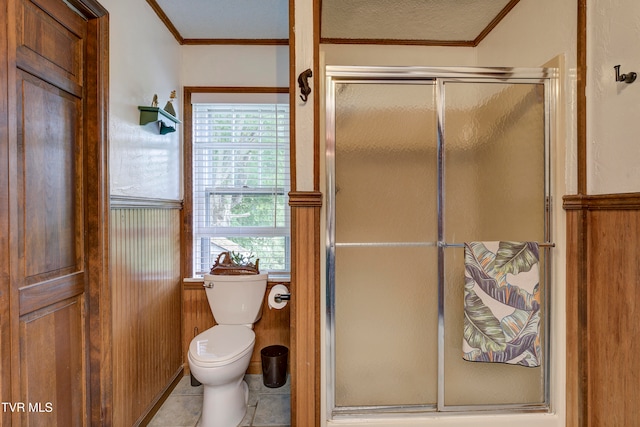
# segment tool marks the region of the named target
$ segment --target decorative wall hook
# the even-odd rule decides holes
[[[634,82],[635,81],[637,77],[637,73],[635,72],[630,72],[626,74],[620,74],[620,65],[619,65],[614,66],[614,67],[616,74],[616,82],[624,82],[629,84]]]
[[[303,102],[307,102],[308,96],[311,92],[311,89],[309,85],[308,80],[312,75],[311,69],[307,69],[301,73],[298,77],[298,82],[301,92],[300,98],[301,98]]]

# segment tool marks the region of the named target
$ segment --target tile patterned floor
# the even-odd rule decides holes
[[[289,378],[284,386],[277,388],[267,388],[263,384],[261,375],[246,375],[245,379],[249,387],[249,395],[247,413],[240,426],[245,427],[290,427],[290,383]],[[194,387],[190,386],[190,377],[186,376],[179,383],[148,425],[150,427],[199,427],[202,405],[202,386]]]

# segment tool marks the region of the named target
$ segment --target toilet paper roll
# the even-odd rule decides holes
[[[270,309],[281,309],[286,306],[288,301],[284,300],[277,302],[275,300],[276,295],[289,294],[289,290],[285,285],[281,284],[276,284],[278,285],[273,286],[269,293],[268,298],[268,305]]]

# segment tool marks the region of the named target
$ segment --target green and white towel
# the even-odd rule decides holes
[[[507,363],[534,367],[541,364],[540,325],[539,250],[537,242],[501,242],[475,242],[465,243],[464,334],[463,343],[463,359],[470,361]]]

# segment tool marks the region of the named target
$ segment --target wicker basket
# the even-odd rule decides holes
[[[230,252],[226,251],[219,254],[209,274],[218,275],[255,275],[259,274],[258,264],[260,259],[256,260],[255,264],[251,263],[244,265],[238,265],[232,260]]]

